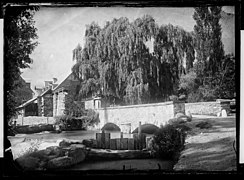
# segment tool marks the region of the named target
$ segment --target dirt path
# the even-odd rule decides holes
[[[193,120],[189,124],[190,127],[194,128],[192,132],[187,136],[184,149],[181,153],[180,158],[178,162],[174,167],[175,172],[176,171],[233,171],[237,170],[236,165],[236,155],[233,147],[233,143],[236,137],[236,120],[235,116],[225,118],[221,118],[208,116],[194,116]],[[208,129],[204,129],[196,128],[195,125],[202,121],[210,123],[212,127]]]

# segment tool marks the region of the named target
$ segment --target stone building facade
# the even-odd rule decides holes
[[[65,104],[67,98],[69,93],[74,92],[79,83],[79,80],[74,77],[73,73],[71,73],[57,86],[53,89],[52,94],[53,92],[53,116],[57,116],[64,115],[65,109],[66,109]]]

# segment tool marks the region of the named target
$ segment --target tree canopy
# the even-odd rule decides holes
[[[125,104],[138,104],[151,102],[164,101],[168,99],[169,95],[176,93],[177,89],[176,85],[181,74],[188,72],[193,65],[194,53],[192,33],[186,32],[183,28],[170,25],[158,25],[153,17],[145,14],[142,18],[137,18],[134,22],[129,22],[128,18],[124,17],[106,22],[106,24],[102,29],[97,23],[92,23],[86,27],[85,38],[85,43],[83,48],[79,45],[73,50],[73,58],[76,62],[72,69],[75,75],[79,78],[81,83],[80,96],[85,97],[90,96],[94,93],[100,93],[106,97],[112,96],[120,100]],[[145,45],[150,41],[154,43],[152,47]],[[153,48],[155,52],[150,52],[149,48]]]
[[[30,6],[12,6],[8,5],[4,10],[4,77],[5,81],[4,82],[5,97],[6,107],[5,105],[6,118],[9,120],[16,113],[15,109],[17,105],[16,98],[17,94],[16,90],[20,85],[19,81],[21,73],[21,69],[29,67],[29,64],[32,63],[32,58],[31,60],[30,55],[38,43],[35,41],[38,37],[36,32],[37,30],[34,25],[33,15],[36,10],[38,10],[38,7]]]

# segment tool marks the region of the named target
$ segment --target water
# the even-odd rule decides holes
[[[96,133],[101,133],[101,131],[97,130],[86,130],[88,131],[82,130],[79,130],[75,131],[64,131],[60,133],[56,133],[45,131],[45,132],[30,134],[18,134],[14,136],[9,137],[9,139],[23,139],[21,138],[33,139],[52,140],[64,139],[75,140],[92,139],[96,139]],[[110,133],[110,135],[111,139],[118,138],[122,137],[121,136],[121,134],[118,130],[117,132],[111,131],[105,131],[106,133]],[[123,137],[126,138],[133,138],[133,134],[123,133]]]

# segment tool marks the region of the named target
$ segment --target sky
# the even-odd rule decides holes
[[[127,17],[130,21],[134,21],[137,18],[147,14],[151,15],[155,20],[158,25],[166,24],[179,25],[187,31],[192,31],[195,24],[195,22],[192,16],[194,12],[194,8],[162,8],[152,7],[148,8],[116,7],[64,7],[42,7],[34,14],[35,25],[37,29],[38,39],[39,44],[31,55],[33,62],[29,68],[22,70],[22,76],[27,82],[31,82],[32,90],[35,86],[42,87],[45,80],[52,80],[52,78],[57,78],[59,83],[71,73],[71,69],[75,62],[72,59],[72,51],[79,42],[83,48],[84,36],[86,25],[94,21],[103,27],[106,21],[110,21],[114,18]],[[234,13],[233,7],[224,7],[223,10],[229,13]],[[232,38],[228,36],[228,33],[223,32],[223,34],[226,42]],[[233,31],[233,25],[227,25],[228,28]]]

